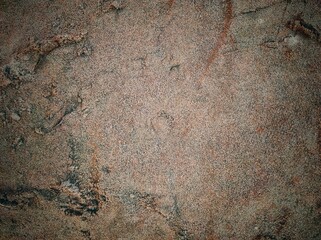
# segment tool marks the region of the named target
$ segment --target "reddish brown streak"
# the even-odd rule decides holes
[[[205,69],[197,83],[200,88],[208,71],[210,66],[215,60],[218,57],[219,51],[225,42],[229,30],[232,22],[233,9],[232,0],[227,0],[227,4],[226,9],[224,16],[225,16],[224,20],[224,24],[222,32],[220,34],[219,39],[215,47],[213,48],[209,57],[207,60],[207,63]]]
[[[168,3],[170,10],[175,2],[175,0],[169,0]]]
[[[213,62],[217,56],[220,49],[225,42],[226,37],[230,27],[232,20],[232,4],[231,0],[229,1],[227,1],[226,13],[225,14],[224,25],[223,30],[220,35],[219,40],[217,44],[213,49],[210,56],[207,61],[206,69],[206,71]]]

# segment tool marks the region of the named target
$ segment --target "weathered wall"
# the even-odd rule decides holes
[[[321,74],[320,41],[321,3],[317,0],[262,0],[258,1],[232,0],[184,0],[62,1],[4,0],[0,4],[0,239],[254,239],[321,239]]]

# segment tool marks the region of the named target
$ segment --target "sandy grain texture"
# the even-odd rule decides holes
[[[0,7],[0,239],[179,239],[183,240],[272,239],[321,239],[321,77],[320,38],[321,6],[319,1],[283,0],[236,1],[232,0],[126,0],[64,1],[2,0]]]

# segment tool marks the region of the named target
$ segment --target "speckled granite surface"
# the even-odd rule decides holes
[[[211,0],[129,0],[61,1],[5,0],[0,3],[0,239],[223,239],[321,239],[321,46],[320,42],[321,4],[319,0],[261,0],[257,1]]]

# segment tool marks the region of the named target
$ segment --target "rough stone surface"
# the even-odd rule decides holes
[[[321,5],[319,0],[224,0],[126,0],[64,1],[2,0],[0,7],[0,239],[211,239],[216,240],[223,239],[321,239],[321,76],[320,39]]]

